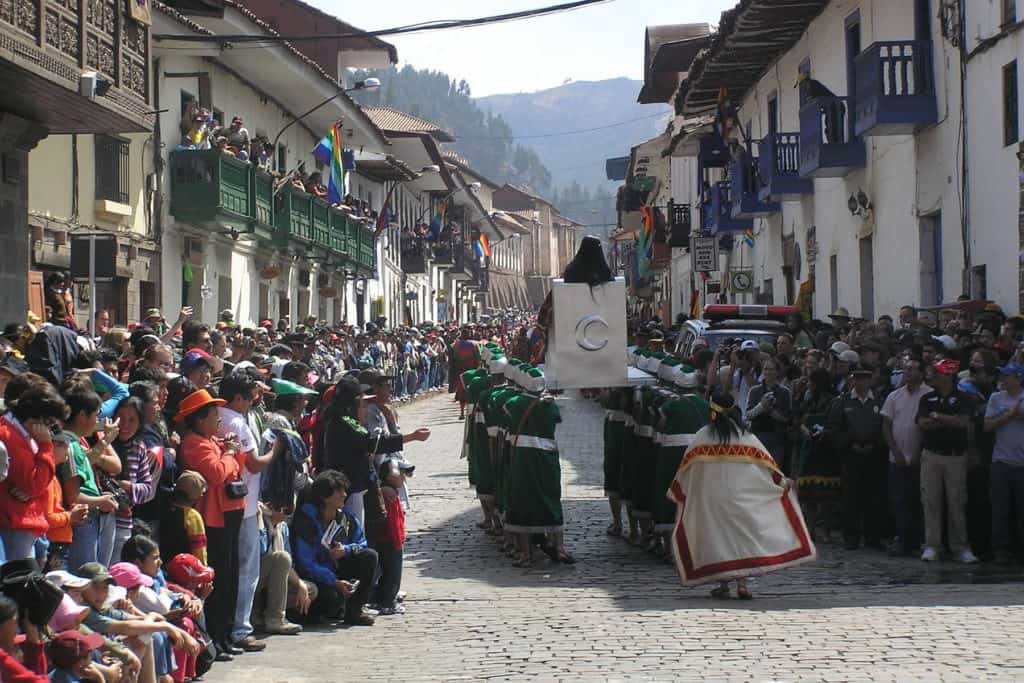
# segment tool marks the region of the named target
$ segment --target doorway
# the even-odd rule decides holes
[[[861,239],[859,243],[860,253],[860,273],[861,317],[870,320],[874,320],[874,288],[873,265],[873,238],[869,236]]]

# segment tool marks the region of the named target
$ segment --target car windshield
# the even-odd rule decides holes
[[[752,340],[760,344],[764,342],[768,342],[774,346],[776,340],[779,332],[775,331],[761,330],[719,329],[710,329],[705,332],[704,337],[707,341],[711,350],[714,350],[726,340],[738,339],[742,341]]]

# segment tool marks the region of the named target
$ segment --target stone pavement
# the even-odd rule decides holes
[[[671,567],[604,535],[608,512],[601,490],[601,411],[591,403],[560,398],[564,423],[559,427],[567,543],[579,562],[574,566],[552,565],[545,557],[528,570],[516,569],[474,525],[480,513],[465,478],[465,461],[457,457],[463,425],[446,394],[399,409],[404,429],[427,425],[434,429],[430,442],[410,444],[407,455],[418,466],[411,485],[414,509],[409,513],[403,588],[408,591],[406,615],[379,618],[376,627],[309,631],[297,637],[271,637],[267,650],[218,665],[205,679],[210,683],[447,680],[742,680],[909,681],[1024,680],[1024,589],[1019,573],[996,573],[993,568],[892,559],[873,551],[847,552],[831,544],[819,548],[819,561],[752,581],[753,602],[712,601],[705,588],[683,589]]]

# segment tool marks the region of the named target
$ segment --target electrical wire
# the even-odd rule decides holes
[[[153,41],[168,42],[247,43],[251,42],[268,43],[390,36],[421,32],[466,28],[513,21],[549,15],[580,9],[588,6],[610,2],[615,0],[577,0],[533,9],[469,19],[458,19],[436,20],[383,29],[332,34],[277,35],[273,36],[244,34],[193,35],[163,34],[153,34]]]
[[[644,120],[665,116],[670,113],[666,111],[658,113],[621,121],[601,126],[590,128],[540,134],[491,137],[457,137],[458,141],[474,140],[479,141],[504,141],[530,139],[536,139],[556,137],[599,131]]]

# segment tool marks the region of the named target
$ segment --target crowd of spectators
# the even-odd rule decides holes
[[[287,318],[243,328],[226,309],[213,326],[197,322],[187,306],[170,325],[156,308],[134,325],[114,327],[108,311],[97,312],[92,335],[78,326],[63,282],[48,283],[48,318],[8,325],[0,339],[0,580],[0,681],[188,681],[200,678],[214,663],[267,647],[260,635],[295,635],[311,624],[370,626],[377,617],[403,614],[402,557],[412,464],[403,457],[404,443],[428,439],[429,429],[401,430],[398,409],[403,402],[448,387],[450,346],[460,331],[454,324],[387,327],[384,319],[362,326],[321,324],[314,317],[294,324]]]
[[[705,396],[720,386],[732,394],[747,423],[786,474],[797,483],[800,499],[813,534],[820,541],[839,540],[850,550],[864,547],[931,562],[946,556],[967,564],[981,560],[1006,563],[1024,560],[1024,343],[1024,317],[1008,317],[993,303],[962,301],[936,311],[902,306],[895,320],[886,314],[874,321],[857,319],[841,308],[825,321],[806,322],[798,313],[789,316],[785,331],[770,341],[741,335],[719,341],[713,350],[701,336],[686,348],[684,361],[698,371]],[[672,352],[684,319],[667,328],[658,320],[632,320],[637,345],[659,353]]]

